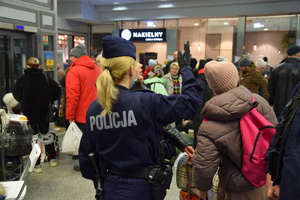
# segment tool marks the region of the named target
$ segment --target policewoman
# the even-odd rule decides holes
[[[96,187],[96,171],[89,155],[92,152],[100,156],[110,164],[107,168],[108,174],[103,178],[102,187],[103,191],[100,200],[127,200],[132,199],[155,200],[152,191],[152,185],[149,181],[149,169],[154,166],[159,159],[160,146],[159,141],[161,132],[164,126],[174,121],[195,115],[201,105],[202,88],[199,83],[194,77],[189,65],[179,51],[179,63],[183,79],[182,94],[178,95],[165,96],[144,90],[130,91],[130,89],[136,80],[136,46],[131,42],[119,37],[105,36],[102,41],[103,51],[103,55],[101,62],[102,73],[98,78],[96,84],[99,98],[90,104],[86,117],[86,124],[80,145],[79,154],[80,169],[83,177],[93,180]]]

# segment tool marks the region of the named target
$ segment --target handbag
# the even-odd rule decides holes
[[[69,126],[66,132],[62,142],[62,153],[65,153],[73,155],[78,155],[78,153],[80,142],[82,136],[82,132],[78,127],[75,122],[72,122]]]
[[[46,121],[49,122],[54,122],[58,120],[58,110],[56,106],[50,102],[48,106],[48,109],[46,117]]]
[[[54,105],[51,101],[51,99],[48,106],[48,108],[46,117],[46,121],[49,122],[54,122],[58,120],[58,110],[56,106],[57,105]],[[44,74],[46,78],[49,89],[50,88],[49,83],[48,77]]]

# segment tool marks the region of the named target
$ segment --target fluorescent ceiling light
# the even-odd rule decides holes
[[[264,27],[266,25],[261,24],[261,27]]]
[[[222,24],[227,25],[228,25],[228,22],[225,22]]]
[[[194,26],[198,26],[199,24],[198,23],[194,23]]]
[[[127,7],[123,6],[121,6],[113,8],[113,10],[118,11],[123,10],[127,10]]]
[[[261,28],[261,23],[254,23],[253,26],[253,28]]]
[[[264,31],[268,31],[268,28],[265,28]]]
[[[153,22],[147,22],[147,26],[153,26]]]
[[[159,8],[167,8],[174,7],[174,5],[172,4],[162,4],[157,7]]]

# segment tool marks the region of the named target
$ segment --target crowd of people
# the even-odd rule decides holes
[[[285,148],[292,148],[296,151],[286,151],[283,160],[285,166],[282,173],[288,174],[283,182],[288,182],[289,178],[295,182],[289,187],[274,186],[266,168],[266,185],[255,187],[241,174],[243,152],[239,119],[250,110],[253,102],[252,94],[258,104],[257,110],[274,126],[280,121],[284,110],[300,80],[300,48],[297,44],[288,48],[286,59],[276,66],[271,67],[266,57],[253,61],[246,54],[235,64],[219,55],[216,59],[197,60],[190,57],[188,42],[183,53],[175,50],[172,61],[166,59],[161,65],[156,59],[149,59],[146,67],[136,61],[136,46],[131,42],[118,37],[106,36],[102,42],[103,50],[95,60],[88,56],[84,45],[80,44],[72,49],[70,53],[71,65],[64,70],[59,70],[57,82],[43,73],[38,59],[33,57],[27,59],[27,68],[11,93],[5,95],[3,99],[7,106],[8,112],[27,116],[29,125],[34,131],[34,138],[42,137],[46,142],[46,150],[50,157],[50,163],[54,168],[58,164],[53,140],[49,135],[49,123],[46,118],[49,102],[60,101],[60,117],[65,119],[65,128],[74,121],[83,133],[78,156],[73,156],[73,159],[79,159],[79,165],[74,166],[74,170],[80,171],[84,177],[93,181],[96,189],[104,189],[98,199],[130,199],[135,196],[151,200],[163,199],[168,184],[162,186],[158,177],[160,172],[164,172],[163,182],[167,182],[172,173],[170,159],[176,155],[175,146],[192,157],[194,179],[199,199],[206,199],[212,184],[213,177],[218,173],[221,187],[225,190],[225,199],[297,199],[299,192],[297,172],[300,168],[298,160],[300,150],[297,145],[299,130],[299,122],[292,121],[293,127],[289,132],[293,139],[288,137],[288,144],[295,140],[293,146],[289,145]],[[194,144],[190,143],[182,136],[182,132],[188,133],[190,129],[194,134]],[[95,168],[89,153],[95,153],[97,163],[101,162],[100,175]],[[35,166],[34,172],[42,173],[40,161]],[[274,148],[274,140],[270,149]],[[295,157],[289,157],[288,152]],[[148,180],[151,173],[152,179]]]

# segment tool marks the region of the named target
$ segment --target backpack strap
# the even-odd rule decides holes
[[[250,111],[258,106],[259,102],[255,101],[254,95],[252,94],[253,103],[252,106],[251,106],[249,111]]]

